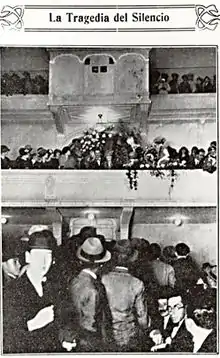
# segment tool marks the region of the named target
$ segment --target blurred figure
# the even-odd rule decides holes
[[[178,159],[179,165],[181,168],[185,168],[188,167],[189,161],[189,152],[187,148],[185,147],[181,147],[178,154],[179,158]]]
[[[212,85],[210,77],[206,76],[204,79],[203,84],[203,92],[206,93],[211,93],[213,90],[213,85]]]
[[[170,86],[168,82],[168,74],[164,73],[162,73],[157,85],[159,95],[160,94],[168,94],[170,91]]]
[[[16,169],[32,169],[31,154],[32,148],[27,147],[23,147],[19,149],[19,156],[17,158],[15,163]]]
[[[2,269],[3,273],[2,277],[3,281],[3,287],[4,287],[13,280],[18,278],[20,274],[21,266],[20,260],[21,250],[21,244],[20,246],[18,242],[12,241],[8,236],[8,239],[4,239],[2,243]]]
[[[192,93],[191,87],[188,80],[188,77],[185,73],[182,77],[182,81],[179,85],[179,93]]]
[[[196,159],[198,155],[199,151],[198,147],[194,146],[193,146],[191,150],[191,152],[189,158],[189,168],[191,169],[195,169],[196,163]]]
[[[204,92],[203,87],[203,79],[201,77],[197,77],[196,82],[196,93],[202,93]]]
[[[7,156],[10,150],[6,145],[1,145],[1,169],[10,169],[11,167],[11,162],[9,158]]]
[[[169,93],[172,94],[177,94],[179,92],[178,89],[178,81],[179,75],[176,73],[172,73],[171,75],[172,79],[169,83],[170,89]]]
[[[150,264],[153,272],[154,278],[158,285],[161,286],[168,286],[173,288],[175,284],[176,280],[175,279],[175,273],[173,268],[171,265],[167,264],[160,260],[161,254],[161,250],[160,245],[156,243],[152,243],[150,246],[151,258],[151,262]]]
[[[197,92],[196,91],[196,85],[194,81],[194,74],[190,73],[186,76],[188,76],[188,82],[190,86],[192,94],[193,93]]]
[[[175,247],[171,245],[169,246],[164,247],[162,254],[162,259],[163,259],[165,263],[172,265],[173,263],[176,259],[176,254]]]
[[[176,280],[175,287],[180,290],[184,293],[192,289],[196,284],[200,276],[199,271],[195,264],[190,256],[190,248],[184,243],[180,243],[175,246],[176,251],[176,255],[177,259],[173,263],[173,267],[175,272],[175,276]]]
[[[193,338],[194,345],[193,349],[193,353],[212,353],[217,352],[217,323],[216,300],[216,291],[209,290],[199,295],[193,295],[192,300],[192,304],[188,308],[187,312],[186,327],[188,331],[192,334]]]

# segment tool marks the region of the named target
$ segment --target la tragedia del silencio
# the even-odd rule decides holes
[[[77,15],[73,13],[75,12],[66,12],[65,17],[65,21],[69,22],[78,23],[88,24],[93,23],[108,23],[112,21],[109,16],[103,13],[99,13],[99,12],[95,15]],[[131,15],[131,21],[134,22],[168,22],[170,19],[168,15],[161,12],[157,14],[151,15],[147,14],[143,12],[133,12]],[[122,14],[117,12],[113,18],[113,22],[125,22],[129,21],[129,17],[127,12],[126,14],[126,12]],[[51,12],[49,14],[49,21],[52,22],[62,22],[63,20],[63,14],[61,15],[55,14]]]

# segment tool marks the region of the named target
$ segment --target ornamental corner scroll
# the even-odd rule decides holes
[[[18,5],[14,6],[6,5],[2,7],[0,14],[0,28],[2,28],[4,30],[14,30],[19,31],[23,28],[24,24],[23,18],[24,14],[24,6]]]
[[[217,27],[219,23],[220,19],[220,13],[216,6],[217,5],[212,4],[207,6],[201,5],[197,5],[195,6],[195,10],[197,18],[196,21],[196,25],[199,30],[209,30],[214,31]]]

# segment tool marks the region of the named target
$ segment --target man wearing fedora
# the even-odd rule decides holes
[[[56,248],[56,241],[51,231],[47,230],[37,232],[33,232],[29,238],[29,247],[25,253],[26,261],[28,265],[24,274],[19,278],[11,283],[4,292],[3,303],[3,308],[4,312],[3,323],[4,334],[3,341],[3,349],[4,353],[44,353],[56,351],[57,346],[58,336],[54,322],[56,315],[55,309],[57,306],[56,295],[54,291],[54,283],[47,282],[46,276],[52,264],[53,258],[53,253]]]
[[[148,323],[147,307],[145,299],[145,290],[143,282],[129,273],[129,265],[136,261],[138,256],[138,252],[132,248],[132,246],[129,240],[121,240],[116,243],[114,250],[115,258],[114,256],[115,267],[108,273],[102,276],[102,281],[106,289],[108,299],[112,317],[112,327],[113,335],[112,350],[122,352],[137,351],[141,351],[141,343],[142,335],[147,327]]]
[[[107,250],[105,248],[100,237],[96,236],[89,237],[78,247],[76,255],[82,264],[82,269],[78,275],[71,281],[69,289],[71,294],[72,308],[73,313],[77,313],[78,316],[80,336],[80,343],[81,351],[90,352],[104,351],[105,349],[104,345],[105,339],[105,327],[107,327],[109,317],[106,317],[107,307],[106,294],[98,274],[100,267],[111,259],[111,253]],[[107,330],[106,328],[106,334],[108,334]]]

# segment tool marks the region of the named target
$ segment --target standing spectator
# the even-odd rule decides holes
[[[187,148],[185,147],[181,147],[179,151],[179,155],[178,162],[180,163],[178,163],[181,168],[185,168],[188,167],[189,161],[189,152]]]
[[[185,73],[182,77],[182,81],[179,85],[179,93],[192,93],[191,87],[188,81],[188,77]]]
[[[190,73],[186,76],[188,76],[188,82],[190,86],[191,90],[191,93],[195,93],[196,91],[196,85],[194,79],[194,74]]]
[[[59,161],[61,154],[61,150],[57,149],[56,148],[53,152],[53,154],[51,158],[51,169],[59,169]]]
[[[176,252],[177,260],[173,262],[173,267],[175,272],[175,276],[176,280],[175,287],[183,291],[184,292],[188,291],[193,288],[196,284],[199,278],[199,271],[197,268],[190,255],[190,248],[184,243],[180,243],[176,245]]]
[[[77,250],[77,256],[82,264],[82,269],[78,275],[70,281],[70,288],[69,286],[72,304],[72,310],[77,313],[79,322],[80,338],[80,345],[84,352],[96,352],[105,350],[104,346],[105,340],[107,340],[108,329],[104,329],[110,324],[110,317],[106,317],[108,305],[105,290],[98,276],[98,271],[104,263],[110,260],[111,256],[110,252],[103,247],[101,240],[97,237],[88,237]]]
[[[196,93],[201,93],[205,92],[203,90],[203,78],[199,77],[197,77],[196,82]]]
[[[1,169],[10,169],[11,167],[11,162],[9,158],[7,156],[8,152],[9,154],[10,149],[5,145],[1,145]]]
[[[26,261],[28,264],[26,271],[21,277],[11,283],[4,292],[3,306],[4,310],[4,317],[3,321],[4,333],[4,337],[3,348],[5,353],[47,353],[56,351],[57,347],[58,335],[57,329],[54,323],[58,306],[57,307],[55,282],[51,283],[47,281],[45,276],[48,272],[52,264],[53,257],[53,253],[56,247],[56,241],[51,231],[46,230],[32,233],[29,238],[28,249],[26,252]]]
[[[170,86],[168,82],[168,74],[164,73],[163,74],[162,72],[161,77],[158,82],[158,93],[161,94],[168,94],[170,91]]]
[[[193,146],[191,150],[191,152],[189,158],[189,167],[190,169],[194,169],[196,167],[196,163],[195,162],[198,155],[199,150],[198,147],[194,146]]]
[[[141,349],[141,340],[143,331],[147,328],[148,320],[144,283],[131,275],[128,268],[130,264],[136,260],[138,255],[137,251],[133,250],[129,240],[120,240],[114,247],[116,266],[108,273],[102,277],[102,281],[106,289],[108,299],[112,317],[113,340],[112,345],[112,350],[122,352],[137,351]]]
[[[213,88],[210,77],[206,76],[204,79],[203,84],[203,92],[206,93],[211,93],[213,90]]]
[[[159,244],[155,243],[154,243],[150,245],[151,257],[151,265],[155,280],[159,286],[168,286],[174,288],[175,282],[175,273],[173,267],[170,265],[165,263],[160,259],[161,255],[161,249]]]
[[[169,83],[170,89],[169,93],[172,94],[177,94],[179,92],[178,89],[178,81],[179,75],[176,73],[172,73],[171,75],[172,79]]]
[[[16,160],[15,165],[16,169],[32,169],[31,155],[30,156],[31,150],[32,149],[23,147],[19,149],[19,155]]]

